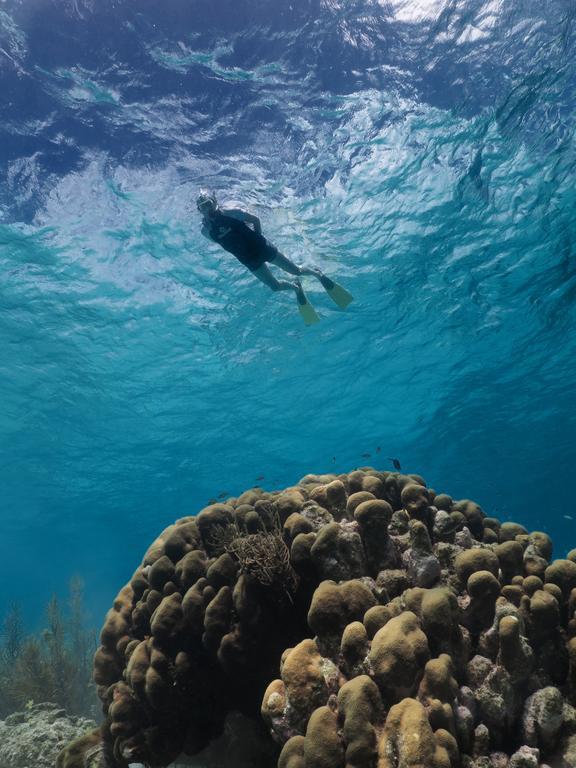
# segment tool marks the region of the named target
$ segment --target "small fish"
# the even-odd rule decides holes
[[[333,463],[337,462],[336,461],[336,457],[334,455],[332,458]]]
[[[223,492],[218,495],[218,499],[221,499],[226,497],[229,496],[228,492]]]
[[[263,475],[258,475],[260,476],[256,477],[256,481],[260,481],[265,479],[265,476]]]
[[[207,504],[210,505],[215,504],[217,503],[217,499],[213,498],[212,498],[208,500]]]
[[[364,453],[360,455],[362,456],[360,457],[365,458],[371,458],[371,454],[369,453]]]
[[[389,457],[388,458],[392,463],[395,469],[399,471],[401,470],[401,466],[400,462],[397,458],[393,458]]]
[[[378,446],[376,448],[376,453],[380,453],[381,452],[381,448],[382,447]]]
[[[563,515],[564,518],[569,520],[573,520],[574,519],[573,516],[569,515]]]

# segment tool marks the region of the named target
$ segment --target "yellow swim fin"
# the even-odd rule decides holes
[[[306,325],[312,325],[320,321],[320,319],[311,303],[309,301],[301,287],[299,293],[297,294],[298,306],[299,311]]]
[[[354,297],[344,288],[327,277],[323,275],[321,282],[326,291],[335,304],[342,309],[344,309],[353,301]]]

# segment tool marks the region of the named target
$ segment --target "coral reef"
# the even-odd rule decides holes
[[[284,768],[491,768],[568,768],[576,749],[576,552],[552,562],[552,542],[546,534],[485,516],[478,504],[434,492],[421,477],[365,468],[341,475],[307,475],[296,486],[271,493],[256,488],[171,524],[151,545],[129,583],[122,588],[106,618],[94,664],[94,675],[106,717],[101,736],[104,761],[112,767],[136,762],[164,767],[182,755],[196,755],[221,734],[231,712],[264,722],[278,753],[264,753],[251,764]]]
[[[95,732],[96,724],[92,721],[81,718],[67,716],[64,710],[52,704],[41,703],[28,707],[25,711],[11,714],[4,721],[0,721],[0,767],[5,768],[54,768],[58,754],[69,741],[83,735],[89,731]],[[96,743],[95,735],[92,743]],[[58,768],[66,768],[63,764]],[[88,757],[87,750],[83,752]]]

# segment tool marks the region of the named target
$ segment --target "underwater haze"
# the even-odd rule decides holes
[[[4,0],[0,5],[0,485],[2,582],[0,611],[15,600],[24,604],[27,622],[36,623],[51,592],[63,593],[72,574],[81,574],[95,625],[159,531],[176,518],[199,511],[209,500],[259,485],[271,490],[295,483],[307,472],[346,471],[361,465],[392,470],[391,456],[439,490],[478,501],[486,513],[552,534],[558,555],[576,545],[576,512],[572,474],[576,459],[576,8],[573,0],[145,0]],[[266,236],[295,261],[314,263],[353,292],[356,301],[342,313],[310,277],[303,281],[322,322],[306,328],[291,293],[273,294],[231,256],[201,237],[194,201],[200,186],[258,213]]]

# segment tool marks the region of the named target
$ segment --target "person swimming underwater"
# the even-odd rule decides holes
[[[319,322],[319,317],[305,294],[299,279],[291,281],[277,279],[270,269],[269,263],[298,278],[304,275],[309,275],[317,278],[334,302],[341,308],[345,308],[353,299],[350,293],[329,278],[320,270],[314,267],[299,266],[290,260],[262,235],[260,219],[254,215],[238,207],[219,207],[215,193],[202,190],[197,197],[196,205],[203,218],[200,233],[232,254],[253,273],[255,277],[274,291],[294,290],[297,298],[299,311],[307,325]]]

